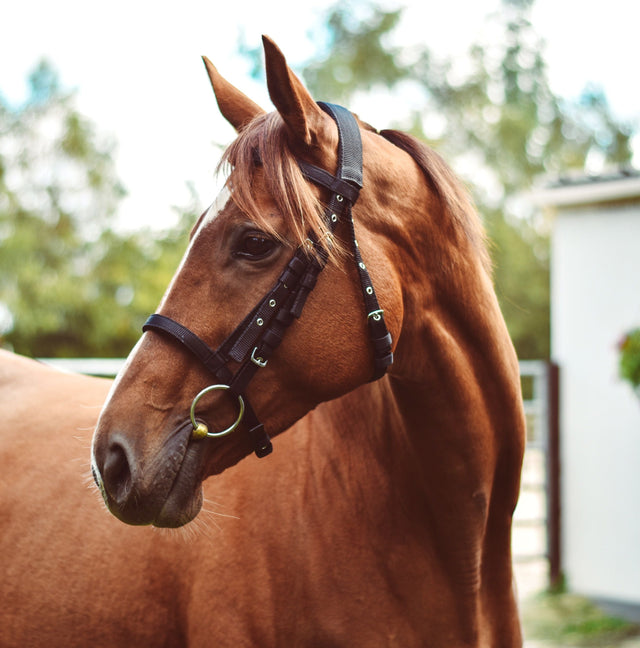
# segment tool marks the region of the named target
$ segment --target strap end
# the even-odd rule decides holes
[[[259,458],[263,458],[272,453],[273,447],[270,438],[266,432],[262,423],[259,423],[258,425],[250,429],[249,432],[253,444],[255,455]]]

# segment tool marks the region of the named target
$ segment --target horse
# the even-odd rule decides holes
[[[2,576],[0,583],[0,646],[58,647],[171,646],[183,645],[171,622],[177,615],[176,592],[171,590],[171,570],[180,563],[180,548],[175,539],[147,533],[149,529],[126,527],[106,514],[90,478],[88,453],[96,420],[112,381],[63,373],[37,362],[0,350],[0,403],[1,421],[0,448],[0,501]]]
[[[238,133],[221,161],[230,172],[219,196],[194,225],[186,253],[161,302],[112,386],[82,377],[62,378],[43,368],[9,369],[1,412],[20,404],[8,425],[8,456],[23,470],[14,491],[17,530],[1,547],[12,567],[0,621],[12,634],[8,645],[53,645],[66,627],[65,644],[161,646],[522,646],[512,567],[511,526],[519,489],[525,430],[517,359],[494,292],[483,227],[463,185],[435,152],[406,133],[378,131],[340,106],[315,102],[274,42],[263,36],[267,85],[275,111],[267,114],[204,59],[219,110]],[[55,472],[69,473],[72,441],[58,437],[61,426],[95,431],[91,443],[91,472],[111,517],[105,514],[88,488],[72,497]],[[26,641],[26,608],[37,611],[44,624],[37,641]],[[26,541],[44,523],[32,548]],[[98,418],[95,405],[106,399]]]

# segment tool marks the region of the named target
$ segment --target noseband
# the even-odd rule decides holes
[[[314,288],[319,274],[327,263],[333,235],[339,222],[344,219],[349,227],[354,256],[363,294],[370,338],[374,352],[375,371],[372,381],[382,377],[393,360],[391,339],[369,275],[358,248],[351,209],[362,187],[362,144],[358,125],[352,114],[344,108],[333,104],[319,103],[320,107],[333,118],[337,125],[339,134],[338,155],[338,171],[336,177],[320,168],[302,161],[298,161],[302,173],[308,180],[329,190],[330,196],[325,213],[328,235],[321,242],[310,232],[306,246],[298,249],[273,287],[215,352],[190,329],[161,314],[152,314],[143,326],[143,331],[154,330],[170,335],[193,353],[220,383],[203,389],[193,400],[190,414],[193,427],[193,438],[217,437],[228,434],[238,426],[243,417],[257,457],[264,457],[273,450],[270,438],[246,398],[247,385],[259,369],[265,367],[293,320],[300,317],[308,295]],[[217,390],[229,391],[238,398],[239,413],[235,422],[222,432],[210,432],[203,422],[196,419],[195,412],[196,404],[204,394]],[[234,374],[227,365],[232,361],[242,364]]]

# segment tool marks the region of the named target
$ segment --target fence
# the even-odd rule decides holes
[[[520,590],[523,595],[558,584],[561,578],[560,549],[559,439],[558,420],[558,368],[548,361],[520,361],[520,369],[527,426],[527,442],[524,459],[520,500],[514,516],[513,543],[514,559]],[[81,359],[41,359],[46,363],[62,370],[97,376],[113,377],[124,363],[123,359],[85,358]]]
[[[84,374],[101,377],[114,377],[118,372],[124,363],[126,359],[117,358],[38,358],[41,362],[67,372]]]
[[[559,584],[561,578],[560,545],[560,483],[558,408],[558,367],[546,361],[520,361],[520,368],[527,428],[527,441],[523,466],[521,492],[514,518],[513,539],[514,560],[520,588],[525,590],[525,594]]]

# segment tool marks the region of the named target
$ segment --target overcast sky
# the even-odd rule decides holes
[[[230,2],[118,0],[100,4],[87,0],[18,0],[4,7],[0,29],[0,92],[13,101],[24,99],[26,75],[43,56],[57,68],[64,86],[77,89],[77,106],[103,132],[113,135],[118,142],[117,171],[130,194],[122,206],[121,217],[129,222],[163,225],[172,221],[171,205],[184,205],[188,199],[185,181],[193,181],[203,202],[210,200],[215,190],[213,175],[218,156],[211,142],[229,142],[234,134],[219,115],[199,56],[206,54],[226,77],[268,109],[267,93],[248,78],[246,63],[236,54],[238,33],[242,30],[249,45],[258,46],[262,32],[272,36],[292,64],[306,60],[316,49],[308,37],[309,29],[317,24],[332,0],[307,0],[303,3],[284,0],[255,0]],[[553,90],[561,96],[575,99],[589,82],[603,87],[617,116],[640,122],[640,93],[637,82],[638,34],[640,3],[635,0],[610,0],[605,4],[571,0],[537,0],[532,19],[537,32],[546,40],[546,58]],[[449,0],[445,3],[426,0],[407,0],[404,18],[399,31],[404,44],[423,42],[438,55],[461,55],[482,30],[485,15],[500,8],[500,0]],[[377,115],[373,120],[380,129],[385,126]],[[386,0],[384,6],[397,6]]]

